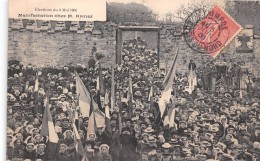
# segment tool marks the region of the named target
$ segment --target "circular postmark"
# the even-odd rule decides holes
[[[202,9],[200,9],[195,11],[187,17],[183,29],[184,27],[184,38],[188,46],[192,49],[200,53],[215,53],[219,51],[223,46],[227,40],[229,33],[225,26],[222,19],[221,20],[215,16],[212,12],[212,11],[208,12]]]
[[[191,34],[193,31],[195,27],[206,15],[207,11],[202,9],[197,9],[199,10],[196,10],[189,15],[185,21],[184,25],[183,26],[183,31],[184,39],[186,43],[189,47],[195,51],[199,52],[200,53],[205,53],[205,51],[195,40],[192,36]]]

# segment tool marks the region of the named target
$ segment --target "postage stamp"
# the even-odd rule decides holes
[[[228,45],[233,38],[242,30],[242,28],[237,22],[218,6],[215,6],[201,21],[194,26],[193,30],[189,33],[191,38],[202,48],[201,51],[203,51],[209,54],[214,58],[218,55],[223,48]]]

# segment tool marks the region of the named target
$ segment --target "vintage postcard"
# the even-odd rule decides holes
[[[73,0],[9,0],[8,53],[8,68],[6,144],[6,160],[11,161],[189,161],[260,161],[260,1],[222,0],[218,1],[204,0],[186,0],[182,1],[164,0]]]

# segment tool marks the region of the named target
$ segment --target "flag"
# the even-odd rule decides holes
[[[178,47],[172,64],[172,65],[165,78],[163,82],[164,90],[162,92],[161,99],[160,97],[159,104],[161,115],[161,116],[163,115],[166,107],[166,102],[169,102],[171,97],[172,87],[173,82],[175,75],[177,63],[178,53]]]
[[[172,106],[168,106],[164,112],[164,114],[162,118],[164,118],[163,123],[164,126],[167,126],[167,124],[169,128],[175,127],[177,130],[177,127],[175,125],[175,114],[176,110],[175,106],[176,100],[174,99],[172,103],[173,103]],[[176,96],[175,97],[176,99]]]
[[[132,116],[133,112],[133,102],[132,104],[133,100],[133,96],[132,83],[132,78],[130,72],[129,75],[129,80],[128,93],[127,97],[128,101],[128,108],[129,112],[128,110],[129,118],[133,117]]]
[[[74,139],[74,143],[77,154],[81,154],[79,155],[83,156],[84,151],[82,143],[77,129],[75,123],[73,123],[73,127]]]
[[[121,115],[122,111],[121,107],[122,109],[122,104],[120,99],[119,107],[118,120],[118,131],[120,136],[122,132],[122,120]]]
[[[27,81],[25,86],[24,91],[26,91],[27,93],[29,86],[29,81]]]
[[[109,106],[107,105],[106,104],[105,111],[105,123],[106,127],[105,125],[105,129],[110,135],[112,132],[111,128],[110,117]]]
[[[104,101],[104,105],[109,105],[109,95],[108,91],[106,91]]]
[[[76,91],[78,95],[78,103],[80,108],[80,112],[81,112],[83,117],[90,117],[90,109],[91,103],[93,108],[92,112],[94,113],[95,117],[96,120],[98,125],[104,126],[105,124],[105,114],[101,111],[99,110],[98,105],[95,101],[91,98],[90,93],[85,86],[77,73],[76,74]]]
[[[38,72],[36,72],[36,77],[35,81],[34,92],[38,92],[39,90],[39,85],[38,76]]]
[[[98,75],[97,79],[96,83],[97,81],[96,86],[96,90],[99,91],[100,90],[100,86],[99,83],[100,85],[99,77]]]
[[[45,108],[42,122],[41,131],[41,136],[48,136],[50,142],[53,143],[58,143],[59,138],[58,137],[57,133],[55,131],[54,125],[52,120],[50,111],[49,106],[49,102],[48,97],[46,97],[45,104]]]
[[[243,92],[240,88],[239,94],[239,98],[242,99],[243,99]]]
[[[151,85],[149,94],[148,99],[149,102],[151,102],[153,97],[154,90],[153,89],[153,82],[152,80],[152,85]]]
[[[98,82],[99,87],[98,88],[100,92],[100,95],[104,96],[105,94],[104,80],[103,80],[101,67],[101,63],[99,63],[99,74],[98,79],[99,77]]]
[[[101,68],[101,64],[99,62],[99,74],[97,78],[96,88],[97,92],[97,99],[98,107],[103,113],[104,111],[104,107],[102,107],[101,100],[101,96],[104,96],[105,94],[104,82],[102,76]]]
[[[93,110],[93,102],[91,97],[91,99],[90,107],[89,116],[88,128],[87,135],[88,138],[89,134],[96,134],[97,125],[96,127],[96,125],[95,114]]]
[[[115,108],[115,81],[114,70],[114,66],[112,66],[112,76],[111,80],[112,78],[111,83],[111,99],[110,101],[111,105],[110,107],[113,111]]]
[[[167,115],[164,117],[163,126],[165,126],[169,125],[169,116]]]
[[[197,87],[197,78],[195,72],[195,70],[191,69],[189,72],[188,80],[189,84],[189,91],[188,89],[189,94],[192,94],[192,92],[195,88],[196,85]]]
[[[174,106],[173,108],[169,109],[168,114],[169,122],[169,126],[170,128],[175,126],[175,112],[176,110]]]
[[[105,125],[105,114],[101,111],[98,109],[94,111],[96,124],[97,126],[101,126],[104,127]],[[93,103],[94,105],[94,100]]]
[[[89,117],[90,113],[89,115],[90,107],[90,103],[91,101],[90,94],[82,81],[77,73],[76,74],[76,92],[78,95],[79,100],[78,101],[80,102],[78,102],[80,109],[81,112],[83,117]]]
[[[34,89],[34,105],[35,103],[34,112],[37,116],[38,114],[38,97],[39,93],[38,95],[39,87],[38,72],[36,72],[36,75]]]
[[[104,112],[103,108],[101,104],[101,100],[100,87],[100,83],[99,78],[100,78],[98,75],[97,79],[96,88],[97,96],[96,94],[97,100],[97,102],[99,110],[103,111]]]
[[[105,124],[106,126],[105,127],[106,131],[110,133],[110,135],[112,131],[111,130],[110,115],[110,109],[108,105],[109,105],[109,93],[107,92],[106,91],[104,103],[105,105]]]

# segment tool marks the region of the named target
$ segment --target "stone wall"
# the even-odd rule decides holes
[[[9,36],[8,49],[9,59],[17,59],[22,61],[26,65],[30,63],[34,65],[40,66],[45,65],[53,65],[62,66],[68,64],[76,65],[78,63],[87,65],[88,60],[92,54],[92,47],[96,46],[98,52],[102,53],[106,56],[103,59],[110,63],[114,59],[115,51],[115,39],[109,37],[107,38],[102,38],[94,37],[88,34],[84,34],[70,33],[69,34],[58,32],[60,33],[51,34],[45,33],[47,32],[36,33],[28,31],[23,32],[17,31],[10,31]]]
[[[164,60],[167,60],[171,65],[171,62],[169,62],[173,59],[175,52],[176,54],[176,46],[179,46],[179,55],[178,64],[179,62],[178,70],[183,73],[183,72],[187,72],[187,68],[190,58],[194,60],[198,66],[202,64],[203,61],[209,61],[214,59],[207,54],[202,54],[195,51],[190,48],[189,47],[185,42],[183,38],[179,40],[175,40],[174,38],[168,38],[166,39],[162,39],[161,42],[161,63],[166,61]],[[226,60],[228,62],[236,62],[245,61],[246,64],[251,67],[254,73],[257,77],[260,77],[260,39],[254,39],[254,52],[252,53],[236,53],[235,43],[234,39],[216,58],[215,57],[216,61]],[[169,53],[165,58],[164,54],[167,53],[163,51],[167,48],[171,49]]]
[[[86,65],[92,53],[92,47],[96,46],[98,52],[102,53],[106,56],[100,61],[104,62],[102,66],[110,66],[115,60],[115,47],[116,43],[115,40],[116,34],[114,31],[112,36],[96,37],[86,33],[85,34],[69,33],[68,34],[59,32],[54,34],[49,34],[45,32],[37,33],[26,31],[23,32],[19,31],[9,31],[9,38],[8,49],[9,59],[16,59],[20,60],[26,65],[30,63],[37,66],[48,65],[52,65],[61,66],[69,64],[75,65],[80,63]],[[208,61],[214,59],[209,56],[210,55],[198,53],[189,48],[182,37],[178,39],[172,36],[170,36],[161,38],[160,43],[160,62],[163,67],[167,63],[169,68],[176,51],[176,46],[179,46],[179,50],[178,69],[182,73],[187,71],[187,67],[190,59],[193,59],[199,66],[203,60]],[[224,59],[228,62],[231,61],[244,61],[247,63],[252,65],[256,74],[260,75],[260,39],[254,39],[254,53],[235,53],[235,44],[233,40],[228,46],[220,55],[216,57],[217,60]]]

